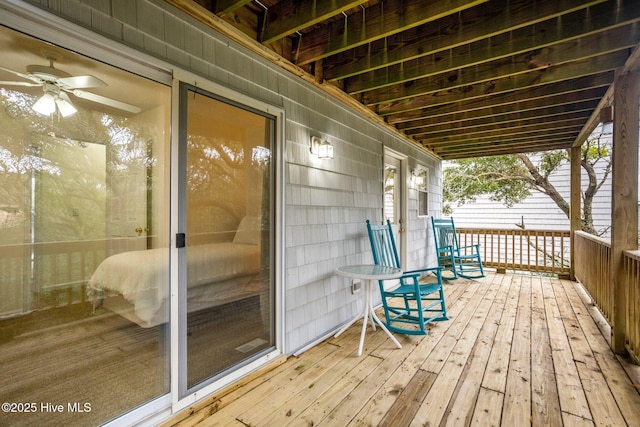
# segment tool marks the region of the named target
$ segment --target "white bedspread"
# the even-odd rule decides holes
[[[89,281],[89,289],[94,297],[103,291],[118,292],[130,303],[134,305],[135,314],[145,323],[140,326],[148,326],[158,323],[157,318],[159,310],[163,310],[168,295],[169,279],[169,251],[165,248],[125,252],[106,258],[96,269]],[[190,289],[219,282],[228,282],[235,278],[256,275],[260,269],[260,249],[259,245],[240,244],[229,242],[219,243],[187,247],[187,287]],[[229,296],[229,289],[220,288],[219,303],[227,302],[234,298]],[[216,285],[212,285],[207,295],[214,306],[216,297]]]

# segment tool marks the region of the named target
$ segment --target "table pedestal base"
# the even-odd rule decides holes
[[[362,313],[340,329],[333,337],[337,337],[361,318],[363,321],[358,351],[358,357],[362,354],[365,335],[366,331],[366,326],[370,318],[373,330],[376,330],[376,322],[399,349],[403,347],[401,345],[377,316],[372,305],[372,298],[371,291],[372,289],[371,280],[364,280],[365,304]]]

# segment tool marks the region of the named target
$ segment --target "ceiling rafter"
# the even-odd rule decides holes
[[[375,122],[396,131],[414,144],[443,158],[462,158],[485,155],[567,148],[580,143],[597,123],[599,109],[609,104],[615,74],[640,64],[640,0],[362,0],[358,1],[276,0],[243,1],[234,0],[182,0],[165,0],[244,45],[258,54],[341,100]]]
[[[454,107],[457,111],[471,111],[490,106],[510,105],[516,109],[519,103],[551,96],[561,95],[565,98],[570,98],[576,101],[580,100],[581,92],[587,89],[602,87],[606,89],[614,77],[614,73],[610,71],[594,76],[588,76],[568,81],[563,81],[515,91],[484,96],[462,101],[434,104],[422,108],[389,115],[388,121],[398,122],[412,120],[432,115],[449,114]]]
[[[609,66],[617,68],[623,65],[629,56],[629,49],[635,45],[635,40],[640,39],[640,25],[631,25],[617,28],[608,34],[599,34],[548,48],[526,53],[519,56],[489,62],[473,67],[414,80],[409,84],[401,84],[363,93],[359,100],[369,106],[386,102],[399,100],[427,94],[466,88],[485,83],[492,84],[497,81],[507,79],[515,84],[516,80],[522,78],[526,81],[527,75],[540,73],[540,84],[562,79],[579,77],[587,72],[599,69],[602,70]]]
[[[483,125],[530,118],[543,119],[568,112],[585,110],[591,112],[599,102],[599,95],[605,91],[600,89],[599,93],[594,92],[589,99],[578,102],[562,102],[559,97],[550,97],[519,103],[516,109],[511,105],[492,107],[466,112],[449,114],[444,116],[423,118],[412,121],[399,123],[395,126],[407,135],[420,131],[424,128],[436,130],[453,130],[457,128],[471,127],[476,128]]]
[[[419,28],[409,34],[404,33],[382,40],[381,47],[368,54],[365,50],[362,55],[357,48],[353,54],[336,55],[325,61],[325,79],[330,80],[341,79],[372,70],[386,67],[465,45],[529,26],[602,2],[603,0],[586,1],[582,0],[571,0],[536,2],[525,0],[517,2],[508,2],[506,8],[504,0],[492,0],[491,2],[467,11],[472,16],[466,17],[464,12],[442,19],[442,23],[434,28]]]
[[[575,12],[562,17],[562,21],[555,18],[539,23],[532,27],[526,27],[458,47],[423,56],[415,60],[405,61],[398,65],[393,65],[374,71],[370,71],[345,79],[344,88],[347,93],[354,94],[412,81],[431,76],[472,68],[484,63],[514,58],[537,52],[546,52],[550,49],[563,50],[562,45],[593,41],[592,36],[598,37],[595,43],[608,43],[611,48],[616,49],[619,33],[609,31],[624,26],[636,32],[637,23],[640,19],[640,2],[616,4],[614,9],[610,3],[596,5],[592,8]],[[633,34],[624,35],[622,40],[633,41]],[[331,64],[325,63],[326,68],[331,68]],[[598,35],[607,31],[611,34]],[[330,79],[330,73],[324,77]]]
[[[545,129],[556,128],[565,124],[569,121],[582,124],[589,118],[589,110],[578,111],[550,116],[545,120],[540,120],[539,118],[498,122],[493,124],[485,124],[475,127],[462,127],[453,129],[437,131],[433,129],[427,128],[420,130],[416,130],[406,133],[416,139],[440,139],[446,141],[472,135],[480,136],[482,132],[493,131],[498,131],[505,134],[508,132],[512,133],[531,128],[535,128],[539,129],[541,124],[544,125]]]
[[[268,44],[285,37],[305,28],[315,25],[335,16],[343,13],[366,2],[366,0],[334,0],[330,2],[313,0],[285,0],[277,3],[272,7],[268,8],[264,22],[264,26],[259,30],[259,40],[263,43]]]
[[[374,108],[380,115],[385,116],[423,108],[461,101],[470,101],[476,99],[483,99],[501,94],[511,93],[530,89],[542,88],[547,85],[566,82],[597,75],[611,71],[623,65],[628,56],[627,51],[621,51],[576,62],[540,69],[530,72],[472,84],[449,90],[431,91],[423,91],[416,96],[378,104]]]
[[[213,10],[217,13],[230,13],[241,8],[251,2],[251,0],[214,0]]]
[[[301,39],[298,47],[299,53],[295,63],[302,65],[377,41],[435,21],[446,16],[454,15],[463,10],[475,7],[490,0],[458,0],[427,2],[420,0],[388,0],[358,11],[332,23],[305,34]]]

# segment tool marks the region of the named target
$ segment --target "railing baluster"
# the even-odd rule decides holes
[[[569,246],[570,231],[531,230],[466,228],[457,227],[461,245],[466,246],[479,243],[483,263],[488,267],[493,267],[503,270],[509,269],[568,275],[569,271],[568,261],[564,253],[564,248]],[[560,247],[560,253],[556,252]]]

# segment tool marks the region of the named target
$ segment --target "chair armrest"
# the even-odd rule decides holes
[[[440,266],[436,267],[426,268],[421,269],[406,271],[403,273],[407,274],[411,274],[420,275],[420,273],[427,272],[434,272],[441,271],[442,269],[442,267],[438,267]]]
[[[401,277],[402,278],[411,278],[418,277],[420,276],[419,272],[415,271],[408,271],[403,273]]]
[[[479,250],[479,244],[474,244],[472,245],[462,246],[457,249],[459,250],[469,248],[477,248],[475,249]]]

